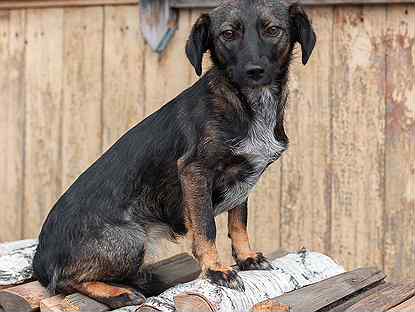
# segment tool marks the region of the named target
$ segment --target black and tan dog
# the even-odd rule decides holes
[[[86,171],[77,180],[53,207],[42,229],[34,262],[34,269],[39,281],[53,292],[81,292],[114,308],[142,302],[143,295],[157,293],[157,287],[152,288],[142,262],[148,245],[156,237],[164,236],[172,239],[189,233],[193,242],[193,252],[203,268],[204,276],[221,285],[243,291],[243,283],[234,270],[221,264],[215,244],[216,233],[215,216],[227,210],[229,236],[232,241],[233,255],[241,270],[268,269],[270,265],[265,257],[251,249],[246,228],[248,195],[265,169],[281,155],[288,143],[283,124],[289,66],[295,43],[301,44],[303,64],[307,62],[315,43],[315,35],[306,14],[297,4],[287,5],[278,0],[235,0],[226,2],[208,14],[202,15],[194,26],[186,47],[186,54],[198,74],[202,73],[202,59],[205,52],[210,51],[213,67],[194,85],[129,131]],[[133,287],[122,287],[117,283]]]

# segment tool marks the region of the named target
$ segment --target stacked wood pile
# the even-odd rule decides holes
[[[152,271],[164,284],[166,291],[157,297],[149,298],[143,306],[118,309],[117,312],[188,312],[193,311],[210,312],[235,311],[257,312],[270,311],[313,312],[385,312],[415,312],[415,281],[409,281],[393,283],[385,280],[385,274],[374,268],[360,268],[347,273],[331,259],[323,255],[303,250],[297,253],[276,252],[268,256],[273,260],[274,271],[261,271],[239,272],[246,285],[245,294],[213,285],[205,280],[197,279],[200,272],[197,262],[188,254],[181,254],[151,265]],[[51,296],[38,282],[32,279],[31,262],[37,241],[23,241],[10,244],[0,245],[0,312],[30,312],[34,311],[49,312],[99,312],[110,311],[108,307],[80,294]]]

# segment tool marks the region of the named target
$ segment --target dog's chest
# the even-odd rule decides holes
[[[223,200],[215,207],[215,214],[219,214],[223,212],[231,209],[243,203],[247,198],[249,193],[253,188],[261,175],[268,165],[277,160],[286,149],[286,144],[279,141],[275,136],[274,131],[276,124],[276,119],[274,116],[274,111],[269,107],[274,103],[265,103],[269,105],[255,117],[251,125],[245,138],[240,141],[232,147],[232,153],[236,156],[244,158],[248,165],[244,170],[239,179],[233,179],[233,183],[226,186],[222,193]],[[225,170],[224,175],[228,174]]]

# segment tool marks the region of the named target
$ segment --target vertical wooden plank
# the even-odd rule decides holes
[[[168,49],[164,51],[162,55],[155,53],[147,44],[145,47],[145,71],[144,75],[145,87],[145,115],[147,116],[157,110],[190,86],[191,68],[185,56],[185,44],[191,28],[191,10],[180,10],[179,15],[179,19],[178,30],[170,43]],[[156,259],[163,258],[173,255],[179,252],[190,251],[190,241],[186,240],[181,240],[178,245],[167,241],[162,241]]]
[[[386,107],[386,152],[385,177],[386,181],[385,234],[385,271],[390,278],[395,280],[407,278],[415,279],[415,145],[415,7],[411,5],[391,5],[387,7],[386,61],[387,67],[386,84],[387,88]]]
[[[105,6],[105,13],[104,66],[103,84],[104,82],[103,101],[103,149],[106,150],[121,136],[131,127],[144,117],[144,43],[139,26],[139,19],[138,8],[135,6]]]
[[[383,241],[384,171],[385,89],[384,85],[385,71],[385,49],[382,41],[385,27],[385,8],[381,6],[371,7],[342,7],[335,8],[333,90],[333,176],[332,199],[332,224],[331,243],[332,255],[349,269],[368,265],[383,266]]]
[[[74,181],[79,174],[91,165],[91,163],[101,154],[101,94],[102,88],[101,84],[102,72],[103,16],[103,8],[72,8],[64,9],[64,22],[63,37],[64,43],[63,74],[62,135],[62,191],[66,190]]]
[[[9,53],[8,49],[9,41],[9,11],[0,11],[0,65],[3,69],[0,73],[0,108],[4,113],[0,114],[0,133],[7,133],[8,123],[7,116],[8,109],[10,105],[8,98],[9,89],[8,78],[8,69]],[[8,148],[7,136],[0,136],[0,173],[0,200],[2,202],[10,202],[8,197],[9,193],[7,192],[8,184],[6,172],[8,164],[7,152]],[[8,241],[10,237],[13,237],[13,228],[18,222],[16,212],[12,210],[12,214],[7,207],[0,207],[0,213],[8,216],[0,221],[0,242]]]
[[[22,194],[24,127],[24,105],[23,98],[24,92],[20,92],[24,86],[22,76],[24,65],[24,35],[25,11],[2,11],[0,14],[0,68],[3,68],[0,72],[0,134],[0,178],[0,200],[1,204],[0,211],[2,218],[0,218],[0,242],[20,239],[21,233],[22,203],[23,198]]]
[[[27,25],[26,29],[27,37],[25,78],[26,82],[26,126],[26,147],[24,187],[24,214],[23,237],[33,237],[38,234],[42,221],[60,194],[61,182],[60,149],[60,142],[62,75],[62,56],[63,50],[62,39],[63,9],[53,9],[37,10],[27,10]]]
[[[325,253],[329,251],[330,240],[331,174],[330,158],[331,154],[331,123],[330,106],[331,70],[333,30],[333,7],[321,7],[307,10],[313,22],[313,26],[317,35],[317,45],[309,62],[305,67],[301,64],[300,57],[301,53],[298,49],[298,56],[294,64],[290,82],[290,96],[287,111],[286,123],[288,136],[290,140],[290,147],[283,159],[282,198],[281,217],[281,245],[287,250],[298,250],[303,247]]]
[[[280,246],[280,235],[281,231],[280,224],[281,207],[281,166],[282,158],[269,167],[261,178],[253,193],[249,196],[248,221],[248,233],[254,250],[269,254],[271,252],[277,250]]]

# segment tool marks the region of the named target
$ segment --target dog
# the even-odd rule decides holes
[[[243,291],[244,285],[236,270],[221,264],[215,244],[216,234],[215,216],[228,211],[228,231],[232,244],[232,254],[240,270],[270,270],[270,262],[259,252],[252,250],[247,233],[248,195],[266,168],[280,157],[288,146],[288,139],[284,129],[284,113],[288,92],[287,85],[289,69],[296,43],[300,43],[303,65],[307,63],[316,42],[316,36],[308,17],[299,4],[288,5],[278,0],[230,0],[208,13],[201,15],[193,27],[186,45],[186,54],[198,75],[202,75],[202,58],[209,50],[213,65],[195,84],[130,130],[81,175],[56,203],[43,224],[33,264],[35,275],[52,293],[80,292],[113,308],[141,304],[145,297],[159,292],[158,284],[145,269],[144,256],[154,239],[162,237],[174,240],[187,234],[192,240],[193,254],[200,264],[203,276],[220,285]]]

